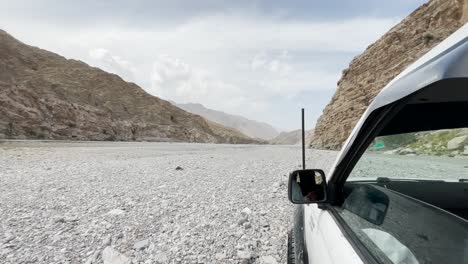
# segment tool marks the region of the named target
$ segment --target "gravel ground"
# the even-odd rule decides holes
[[[287,200],[287,175],[289,171],[300,168],[300,146],[259,146],[155,143],[25,142],[8,142],[0,144],[0,263],[235,263],[286,263],[287,231],[290,225],[293,207]],[[325,169],[333,162],[336,152],[308,150],[308,166]]]

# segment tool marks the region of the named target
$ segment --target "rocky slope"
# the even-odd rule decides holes
[[[341,78],[338,82],[338,87],[331,101],[326,107],[318,121],[315,130],[315,136],[311,144],[312,148],[339,149],[366,108],[382,88],[405,68],[455,31],[467,21],[468,11],[468,0],[432,0],[420,7],[373,44],[369,46],[363,54],[353,59],[348,68],[344,70]]]
[[[177,104],[175,105],[187,111],[201,116],[207,119],[222,125],[228,127],[235,129],[250,137],[262,139],[267,140],[274,138],[278,135],[278,131],[270,125],[266,123],[250,120],[244,117],[236,115],[229,114],[219,111],[209,109],[200,104],[192,103],[188,103],[186,104]]]
[[[269,141],[270,144],[281,145],[297,145],[301,144],[302,139],[302,135],[301,129],[296,130],[287,132],[281,132],[278,136],[274,138]],[[305,140],[305,142],[311,142],[314,135],[314,129],[306,131]]]
[[[165,101],[151,95],[133,83],[126,82],[118,76],[87,65],[80,61],[70,60],[50,52],[23,44],[0,29],[0,138],[6,138],[104,140],[133,140],[232,143],[251,143],[258,142],[240,133],[206,121],[201,117],[182,110]]]

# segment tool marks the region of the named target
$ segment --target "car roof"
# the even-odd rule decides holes
[[[442,80],[458,78],[468,78],[468,24],[466,24],[404,70],[385,86],[369,106],[356,125],[342,148],[331,171],[327,176],[332,177],[333,171],[347,153],[354,142],[364,123],[375,110],[398,101],[403,98],[419,91]],[[463,93],[467,95],[464,101],[468,101],[468,93]]]

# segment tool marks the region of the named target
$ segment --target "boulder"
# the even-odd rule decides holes
[[[410,148],[406,148],[401,150],[398,152],[398,154],[403,155],[411,155],[416,154],[415,150],[414,150]]]
[[[102,259],[104,264],[130,264],[131,262],[131,260],[127,257],[123,255],[112,247],[109,246],[105,248],[102,253]]]
[[[468,136],[466,135],[462,136],[459,136],[454,138],[449,141],[448,141],[447,145],[447,149],[449,150],[453,150],[462,148],[467,142]]]

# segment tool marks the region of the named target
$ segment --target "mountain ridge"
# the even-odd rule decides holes
[[[384,86],[408,66],[462,26],[468,19],[468,0],[431,0],[418,8],[374,43],[368,46],[364,52],[352,60],[347,69],[343,70],[342,75],[337,84],[337,88],[332,98],[317,121],[314,138],[309,145],[314,148],[339,150],[367,107]]]
[[[235,129],[252,138],[256,138],[264,140],[268,140],[273,138],[279,134],[277,130],[272,126],[264,122],[257,121],[249,119],[240,115],[231,114],[216,110],[210,109],[199,103],[178,103],[172,102],[177,106],[187,111],[201,116],[207,119],[225,126]]]
[[[125,81],[118,76],[90,66],[83,62],[66,58],[55,53],[25,44],[11,36],[5,30],[0,30],[0,138],[19,139],[56,139],[146,141],[204,142],[215,143],[262,143],[223,126],[212,124],[201,117],[187,112],[174,106],[168,102],[149,94],[136,84]]]

